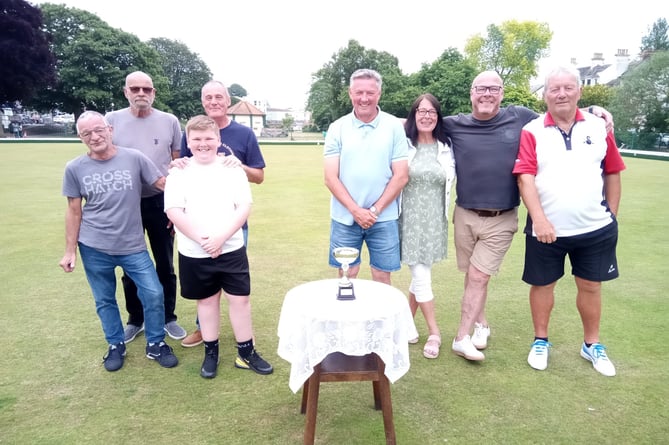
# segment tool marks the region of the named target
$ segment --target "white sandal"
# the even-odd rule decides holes
[[[432,359],[437,358],[439,354],[439,349],[441,345],[441,337],[438,335],[429,335],[429,336],[423,350],[423,354],[425,358]]]

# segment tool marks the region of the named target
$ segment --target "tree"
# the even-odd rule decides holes
[[[504,91],[504,97],[501,105],[504,106],[513,105],[524,106],[538,112],[543,112],[547,110],[544,102],[536,97],[527,87],[505,86]]]
[[[287,132],[290,136],[290,139],[293,140],[293,134],[292,136],[294,121],[295,121],[293,116],[287,114],[281,121],[282,129]]]
[[[242,98],[247,96],[247,91],[240,85],[236,83],[234,83],[228,87],[228,91],[230,96],[233,97]]]
[[[642,38],[642,43],[640,49],[642,54],[658,51],[669,51],[669,25],[665,18],[659,18],[649,29],[649,33]]]
[[[608,109],[612,100],[614,93],[611,87],[604,85],[599,84],[595,85],[587,85],[582,88],[581,98],[578,103],[579,108],[586,108],[593,105],[597,105]]]
[[[611,113],[615,116],[616,130],[616,136],[624,140],[624,135],[629,131],[634,132],[638,135],[642,146],[650,146],[657,138],[656,133],[669,133],[669,51],[659,51],[640,61],[622,76],[620,86],[616,88],[610,107]]]
[[[449,48],[442,53],[439,58],[430,64],[423,64],[418,72],[410,76],[410,83],[413,87],[413,91],[409,91],[406,103],[407,111],[404,116],[408,115],[408,109],[416,98],[423,93],[432,93],[440,102],[443,114],[448,115],[471,111],[471,104],[467,93],[476,74],[476,70],[455,48]]]
[[[96,110],[102,112],[128,105],[122,90],[127,74],[137,70],[144,71],[150,75],[158,92],[155,103],[156,107],[169,110],[165,103],[162,92],[169,92],[167,80],[163,74],[158,53],[140,40],[134,35],[112,28],[93,14],[79,9],[46,3],[41,6],[44,19],[44,29],[52,38],[52,52],[56,59],[57,81],[53,87],[44,88],[33,101],[32,105],[41,110],[49,110],[55,108],[78,115],[84,110]]]
[[[33,97],[37,90],[50,86],[55,82],[55,60],[50,50],[48,37],[42,30],[43,20],[41,10],[23,0],[2,0],[0,4],[0,102],[13,101],[26,101]]]
[[[348,87],[351,74],[356,70],[362,68],[374,69],[380,73],[383,79],[382,94],[379,105],[383,110],[393,114],[398,111],[406,109],[406,103],[398,104],[393,94],[405,86],[406,79],[402,74],[398,64],[398,59],[387,52],[381,52],[374,50],[368,50],[354,40],[349,40],[348,46],[332,56],[332,59],[312,75],[312,82],[306,107],[312,112],[312,119],[319,129],[324,130],[336,119],[350,112],[352,108],[348,93]]]
[[[212,75],[207,65],[197,54],[190,51],[186,45],[180,42],[163,38],[152,38],[147,43],[161,56],[161,63],[163,72],[167,78],[169,85],[169,95],[165,96],[165,102],[176,116],[183,120],[187,120],[193,116],[201,113],[202,109],[200,101],[200,94],[202,86],[211,79]]]
[[[512,86],[529,89],[529,80],[537,76],[538,61],[547,55],[552,33],[549,28],[548,24],[531,21],[520,22],[512,20],[501,23],[499,27],[493,24],[489,25],[487,29],[487,38],[477,34],[466,42],[465,49],[466,57],[478,71],[491,70],[496,71],[502,78],[506,87]]]

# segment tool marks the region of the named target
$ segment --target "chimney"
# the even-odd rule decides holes
[[[616,76],[619,77],[626,72],[629,66],[630,60],[628,49],[618,49],[615,58],[616,62],[615,67],[616,65]]]
[[[593,65],[600,65],[604,63],[603,53],[594,53],[592,60]]]

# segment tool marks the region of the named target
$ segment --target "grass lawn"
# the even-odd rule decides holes
[[[221,326],[221,362],[217,379],[206,380],[199,377],[202,347],[186,349],[168,338],[181,362],[175,369],[164,369],[144,357],[144,335],[129,344],[125,367],[117,373],[107,373],[100,362],[107,348],[81,264],[69,275],[57,266],[63,252],[65,199],[60,193],[65,162],[85,151],[81,143],[2,143],[0,238],[0,444],[301,444],[305,418],[299,412],[301,393],[293,394],[288,387],[289,364],[277,356],[277,324],[284,294],[298,283],[336,276],[327,265],[329,226],[329,194],[322,181],[322,146],[262,146],[267,163],[265,183],[252,186],[255,202],[250,221],[249,255],[252,273],[252,301],[258,350],[276,367],[273,375],[263,376],[234,368],[234,342],[226,316]],[[558,285],[550,339],[553,345],[547,371],[533,371],[525,362],[533,334],[526,286],[520,279],[523,260],[523,236],[518,233],[499,275],[491,280],[487,308],[492,334],[484,363],[471,363],[450,353],[450,342],[458,324],[463,275],[456,270],[451,240],[451,257],[434,268],[437,315],[444,343],[438,360],[423,359],[421,349],[427,333],[421,314],[415,319],[422,341],[411,348],[411,370],[391,387],[398,444],[655,444],[669,441],[669,355],[665,349],[668,314],[669,162],[624,158],[628,168],[623,174],[623,198],[620,208],[619,279],[604,284],[602,338],[619,374],[611,379],[599,375],[578,353],[583,334],[575,304],[575,289],[569,273]],[[374,409],[370,382],[322,385],[316,432],[316,444],[382,444],[384,440],[382,414]],[[183,327],[193,330],[196,304],[178,297],[176,310]],[[393,284],[406,292],[410,278],[407,267],[393,275]],[[370,278],[366,264],[359,278]],[[121,287],[117,292],[125,320]]]

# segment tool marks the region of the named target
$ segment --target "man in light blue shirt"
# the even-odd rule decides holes
[[[325,182],[332,195],[331,202],[331,226],[329,264],[334,267],[339,267],[339,263],[333,258],[332,249],[339,247],[353,247],[360,250],[364,242],[369,250],[372,280],[390,284],[390,273],[400,269],[400,248],[398,224],[400,194],[408,179],[408,146],[404,129],[400,120],[393,116],[380,110],[378,104],[381,94],[382,80],[379,73],[370,69],[360,69],[351,74],[349,94],[354,110],[332,123],[327,132],[324,151],[324,166]],[[357,276],[360,266],[360,256],[350,266],[348,274],[352,279]]]

